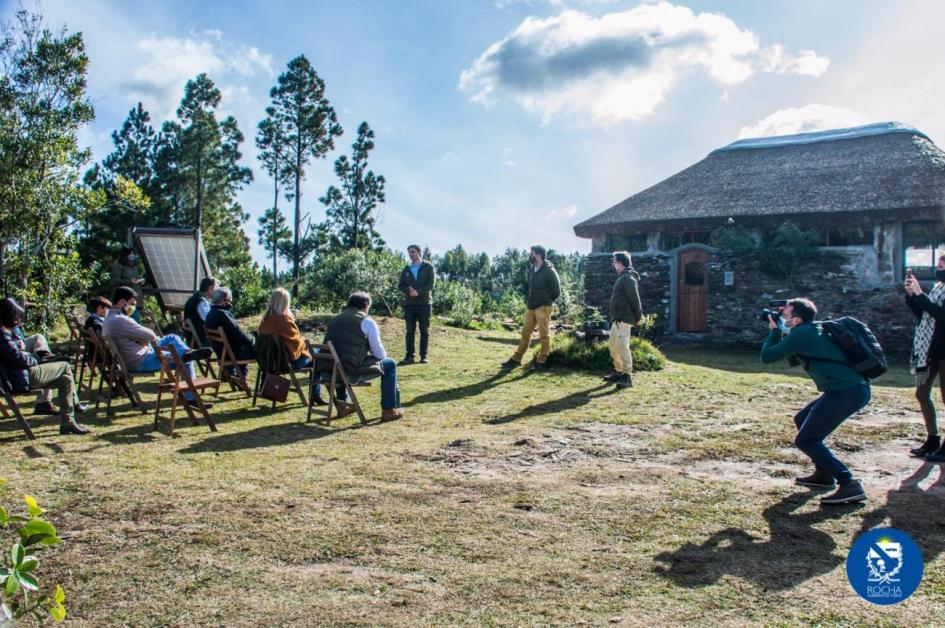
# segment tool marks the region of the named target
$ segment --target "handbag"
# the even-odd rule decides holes
[[[260,392],[260,396],[265,399],[278,402],[285,402],[287,399],[291,383],[289,379],[278,374],[272,373],[268,373],[265,378]]]

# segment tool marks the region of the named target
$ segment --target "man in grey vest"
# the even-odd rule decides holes
[[[358,291],[349,296],[346,309],[328,323],[325,342],[331,341],[348,376],[355,381],[381,376],[381,393],[382,421],[401,419],[404,413],[400,403],[400,394],[396,373],[397,363],[392,358],[388,358],[380,337],[378,325],[368,314],[372,301],[369,293]],[[346,415],[351,409],[341,406]]]

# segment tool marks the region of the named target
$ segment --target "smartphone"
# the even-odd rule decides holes
[[[905,271],[905,276],[908,278],[914,277],[914,274],[912,269],[911,268],[907,268]]]

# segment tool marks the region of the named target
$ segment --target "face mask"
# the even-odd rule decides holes
[[[938,268],[935,272],[935,279],[940,282],[945,282],[945,270],[938,270]]]
[[[136,309],[136,305],[128,305],[123,309],[123,313],[127,316],[132,317]]]
[[[130,255],[126,257],[127,261],[129,264],[135,264],[137,260],[137,256],[133,254]]]

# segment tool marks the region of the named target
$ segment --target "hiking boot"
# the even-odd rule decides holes
[[[913,456],[921,458],[936,452],[942,445],[941,439],[939,435],[929,435],[925,441],[920,447],[911,449],[909,453]]]
[[[185,362],[198,361],[210,358],[212,354],[211,348],[207,347],[208,348],[194,349],[184,352],[180,359]]]
[[[310,405],[315,406],[325,406],[329,403],[319,395],[311,395]]]
[[[616,385],[620,388],[629,388],[633,387],[632,375],[628,374],[622,374],[619,378],[615,380]]]
[[[61,423],[59,430],[61,435],[81,435],[88,434],[89,430],[74,422],[74,419],[66,422]]]
[[[818,468],[812,475],[795,478],[795,484],[808,487],[826,489],[833,488],[835,485],[835,479],[831,474]]]
[[[191,408],[200,410],[200,406],[195,398],[190,400],[187,400],[187,405]],[[208,410],[212,408],[214,404],[211,402],[203,401],[203,407]]]
[[[408,356],[404,358],[399,362],[398,361],[398,366],[404,366],[416,364],[413,356]]]
[[[936,451],[925,456],[925,460],[937,463],[941,462],[945,462],[945,444],[944,444],[936,450]]]
[[[603,377],[602,376],[602,380],[608,382],[615,382],[622,377],[623,373],[617,372],[615,371]]]
[[[823,497],[820,501],[822,505],[841,505],[865,501],[867,497],[860,481],[854,479],[840,485],[838,489],[833,493],[827,496]]]
[[[355,406],[351,403],[343,401],[336,399],[334,403],[335,403],[335,410],[338,418],[342,418],[353,414],[356,410]]]
[[[500,365],[500,368],[507,369],[515,368],[522,365],[521,363],[513,359],[509,359],[504,362]]]
[[[543,363],[536,362],[532,362],[529,367],[529,371],[534,372],[538,372],[547,370],[547,366]]]
[[[426,356],[422,356],[420,360],[420,363],[423,364],[429,364],[429,361],[427,357]]]
[[[404,415],[404,412],[402,408],[391,408],[389,409],[383,409],[381,419],[383,421],[389,421],[401,419]]]
[[[48,401],[43,401],[35,405],[33,415],[58,415],[60,412],[58,408],[54,406],[52,402]]]
[[[89,405],[84,403],[77,403],[74,407],[75,412],[81,414],[85,414],[89,409]]]

